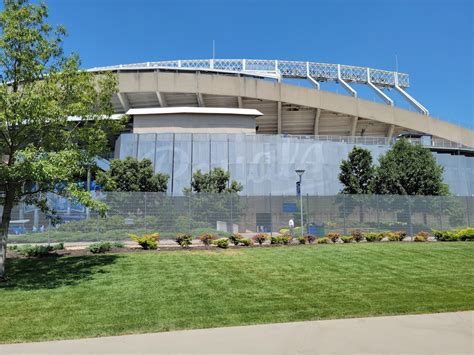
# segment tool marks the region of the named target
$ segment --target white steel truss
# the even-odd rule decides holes
[[[258,77],[271,78],[279,81],[283,78],[307,79],[319,90],[321,82],[332,81],[341,84],[352,96],[357,97],[357,93],[348,83],[369,85],[388,105],[393,105],[393,101],[381,89],[395,89],[401,93],[406,100],[422,113],[428,115],[428,110],[424,107],[404,90],[409,87],[409,74],[377,69],[344,65],[312,62],[252,59],[191,59],[184,60],[160,61],[93,68],[89,70],[94,72],[107,71],[163,70],[194,71],[201,71],[221,73],[230,73]]]

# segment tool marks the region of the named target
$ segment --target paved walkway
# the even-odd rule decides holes
[[[418,354],[474,354],[474,312],[459,312],[425,315],[418,315],[303,322],[184,331],[75,340],[7,345],[0,345],[0,354],[162,354]]]

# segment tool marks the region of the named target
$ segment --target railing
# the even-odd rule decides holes
[[[401,138],[394,137],[390,139],[386,137],[370,137],[348,136],[317,135],[278,135],[281,137],[287,138],[304,139],[328,142],[338,142],[351,144],[372,145],[391,145]],[[451,149],[456,149],[474,151],[474,148],[458,143],[439,138],[427,136],[431,139],[425,142],[422,138],[406,138],[413,144],[419,144],[428,148]],[[274,136],[276,135],[262,134],[257,135]]]
[[[90,71],[119,70],[162,69],[171,69],[194,70],[216,71],[246,74],[249,75],[269,75],[277,77],[290,78],[306,78],[310,77],[317,81],[336,81],[340,78],[348,82],[363,84],[368,84],[369,81],[376,86],[394,88],[397,82],[396,78],[398,78],[398,86],[402,88],[409,88],[409,76],[408,74],[364,67],[360,67],[336,64],[295,61],[248,59],[192,59],[186,60],[160,61],[100,67],[90,69]]]

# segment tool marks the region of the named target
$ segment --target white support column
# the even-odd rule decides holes
[[[307,79],[313,84],[316,89],[320,90],[320,83],[313,78],[314,77],[308,76]]]
[[[130,109],[129,101],[128,100],[125,94],[120,92],[118,93],[117,94],[118,98],[125,113]]]
[[[196,93],[198,105],[200,107],[205,107],[205,104],[203,96],[201,93]]]
[[[306,76],[309,81],[313,84],[313,86],[319,90],[320,90],[320,86],[319,82],[312,77],[310,73],[310,71],[309,62],[306,62]]]
[[[279,82],[283,81],[282,80],[282,76],[279,70],[278,65],[278,60],[275,60],[275,71],[278,83]]]
[[[347,90],[353,97],[357,97],[357,92],[344,80],[342,78],[340,64],[338,64],[337,67],[337,72],[338,76],[337,81],[339,83],[343,86],[343,88]]]
[[[425,115],[429,115],[429,111],[422,105],[410,95],[399,86],[398,79],[398,72],[394,73],[395,89],[401,93],[407,100],[409,103],[423,114]]]
[[[320,135],[319,134],[319,126],[321,110],[320,108],[317,108],[315,112],[314,125],[314,129],[313,134],[316,136]]]
[[[389,145],[391,141],[392,140],[395,127],[394,123],[393,125],[392,123],[391,125],[389,125],[387,133],[387,138]]]
[[[356,131],[357,127],[358,118],[356,115],[354,118],[353,116],[352,122],[350,134],[350,136],[354,137],[356,135]]]
[[[238,104],[238,108],[243,108],[243,101],[241,96],[238,96],[237,98]]]
[[[278,101],[277,104],[277,132],[278,134],[282,134],[282,105],[281,101]]]
[[[394,104],[393,100],[389,97],[381,90],[371,82],[370,71],[369,67],[368,69],[367,67],[367,84],[385,101],[388,105],[393,106]]]
[[[165,98],[163,94],[163,93],[157,91],[156,94],[158,101],[160,105],[160,107],[167,107],[167,103]]]

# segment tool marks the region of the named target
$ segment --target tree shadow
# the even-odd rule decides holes
[[[11,259],[7,260],[7,281],[0,283],[0,290],[17,290],[21,289],[26,290],[51,289],[59,287],[76,285],[92,279],[94,274],[103,273],[107,273],[105,267],[116,262],[122,256],[116,255],[100,255],[96,256],[62,257],[58,256],[42,258],[16,259]]]

